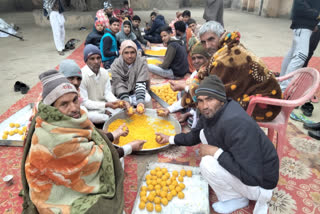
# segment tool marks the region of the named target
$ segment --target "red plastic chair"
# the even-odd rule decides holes
[[[283,94],[283,99],[278,99],[262,97],[257,97],[255,96],[251,97],[249,105],[247,109],[247,114],[251,115],[257,103],[261,103],[271,105],[282,106],[281,111],[277,117],[273,121],[267,122],[258,122],[259,126],[262,127],[268,128],[268,137],[273,143],[275,129],[277,132],[276,150],[278,150],[278,144],[280,143],[283,145],[286,141],[286,131],[289,118],[291,113],[295,107],[300,106],[309,101],[317,90],[319,86],[320,80],[319,73],[316,69],[312,68],[302,68],[285,76],[283,76],[276,79],[280,82],[287,79],[292,78],[288,86]]]

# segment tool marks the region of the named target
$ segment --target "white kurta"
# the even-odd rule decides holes
[[[117,109],[105,108],[106,102],[113,102],[118,100],[112,92],[111,88],[111,84],[109,76],[108,71],[101,67],[97,76],[87,65],[81,69],[82,73],[82,81],[80,87],[80,93],[83,100],[82,105],[86,107],[88,111],[88,116],[90,120],[94,123],[103,123],[110,118],[105,112],[107,110],[114,114],[121,110]]]

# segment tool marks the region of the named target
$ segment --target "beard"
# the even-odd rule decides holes
[[[81,117],[80,111],[73,111],[75,112],[70,112],[72,113],[68,114],[68,116],[73,118],[78,119]]]
[[[210,119],[210,118],[214,117],[217,112],[224,104],[225,103],[222,103],[216,106],[212,109],[210,109],[200,110],[200,112],[206,119]]]
[[[208,53],[209,51],[210,56],[214,56],[212,55],[214,54],[218,51],[217,50],[216,48],[208,48]]]
[[[97,74],[98,73],[100,69],[100,65],[96,64],[98,65],[92,65],[88,67],[93,71],[93,72]]]

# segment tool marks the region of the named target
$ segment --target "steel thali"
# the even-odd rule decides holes
[[[181,133],[181,127],[180,123],[171,115],[166,116],[168,117],[159,117],[157,114],[155,109],[152,109],[146,108],[144,114],[147,116],[152,118],[156,118],[165,120],[169,121],[174,127],[176,135],[177,134]],[[104,130],[108,130],[109,125],[114,121],[118,119],[123,119],[128,121],[129,122],[130,120],[125,111],[123,110],[114,115],[107,121],[105,123],[103,127]],[[169,147],[170,145],[171,144],[167,144],[160,147],[149,149],[143,149],[137,152],[135,152],[136,154],[155,153],[156,153],[165,149]],[[115,145],[116,147],[120,147],[116,144],[112,144]]]

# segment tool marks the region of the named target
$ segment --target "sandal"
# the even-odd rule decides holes
[[[310,120],[305,116],[302,114],[295,114],[293,111],[290,115],[290,118],[296,121],[302,122],[305,123],[315,123],[315,122]]]

